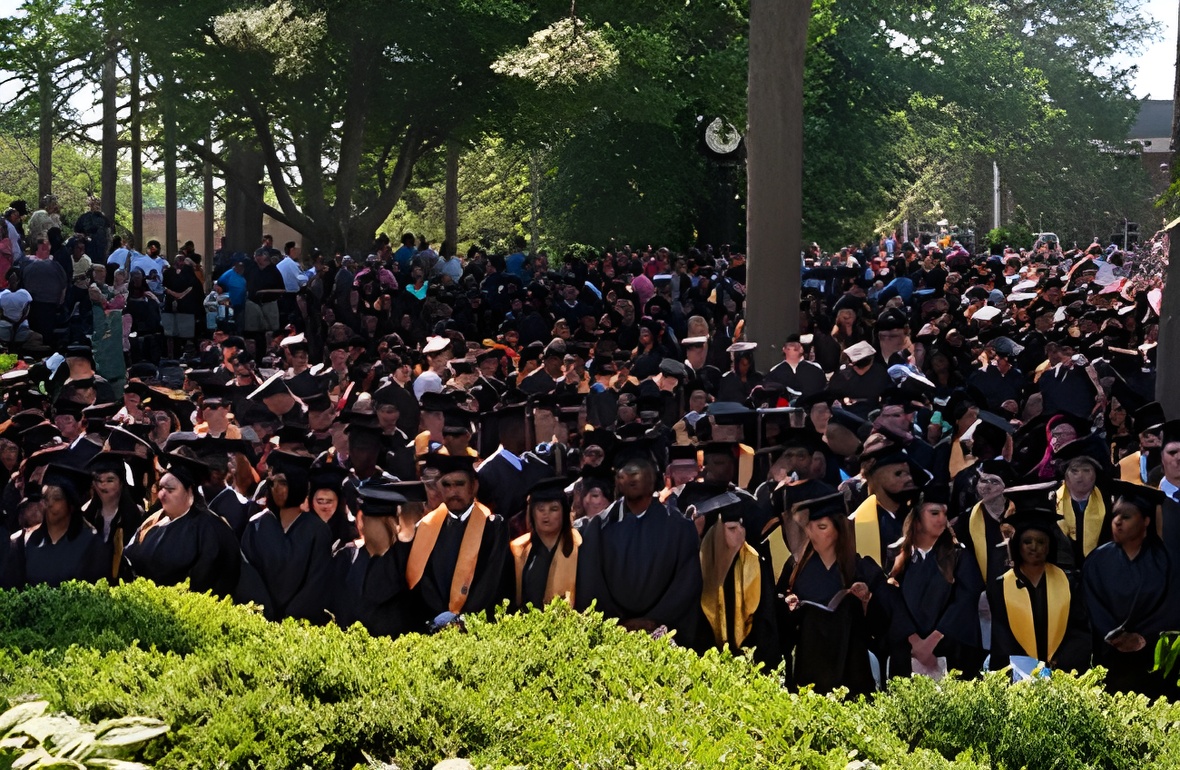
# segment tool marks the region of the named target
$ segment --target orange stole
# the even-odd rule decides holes
[[[569,556],[563,554],[559,543],[554,552],[547,577],[543,601],[546,606],[556,597],[561,597],[573,607],[575,600],[577,557],[582,540],[580,533],[572,530],[573,547]],[[525,533],[511,542],[510,547],[514,560],[516,584],[516,602],[518,606],[522,603],[523,573],[532,546],[531,533]]]
[[[460,614],[466,601],[475,570],[485,524],[494,515],[483,504],[476,502],[466,524],[450,589],[448,608],[452,613]],[[408,586],[412,589],[420,582],[444,522],[449,513],[445,505],[441,505],[424,517],[418,524],[407,566],[406,575]]]

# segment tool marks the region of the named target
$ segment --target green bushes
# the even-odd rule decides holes
[[[790,694],[744,661],[716,653],[702,657],[557,606],[547,611],[469,623],[469,632],[390,640],[370,638],[362,629],[312,628],[292,622],[271,625],[247,609],[175,589],[139,583],[113,588],[81,585],[0,594],[0,695],[13,700],[37,697],[80,719],[97,722],[130,713],[159,718],[173,729],[147,746],[144,760],[161,768],[348,768],[366,765],[366,755],[407,769],[428,767],[447,756],[464,756],[480,767],[580,768],[855,767],[857,762],[904,768],[1177,766],[1180,739],[1168,735],[1180,714],[1171,704],[1107,696],[1090,680],[1062,676],[1012,688],[998,676],[978,683],[897,681],[887,695],[853,705],[810,694]]]

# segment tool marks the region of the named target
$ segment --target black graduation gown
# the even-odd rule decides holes
[[[81,470],[85,470],[89,461],[102,452],[101,444],[96,443],[87,436],[83,436],[77,443],[61,452],[56,461],[65,466]]]
[[[759,557],[761,579],[760,584],[761,594],[758,606],[753,614],[753,627],[740,648],[733,643],[735,617],[731,609],[735,604],[735,574],[736,558],[727,573],[723,586],[726,610],[728,649],[736,656],[753,649],[752,659],[762,664],[764,672],[771,673],[782,661],[782,650],[777,627],[778,610],[776,588],[769,559]],[[692,647],[702,653],[717,646],[715,636],[704,612],[698,605],[697,633]]]
[[[815,363],[804,360],[793,370],[786,361],[781,362],[769,370],[764,381],[777,383],[807,396],[824,391],[827,385],[827,379],[822,369]]]
[[[617,408],[619,393],[613,389],[609,388],[598,390],[592,387],[590,392],[586,394],[587,422],[596,429],[609,428],[617,418]]]
[[[858,556],[854,582],[865,582],[872,594],[867,610],[854,595],[848,593],[833,612],[803,603],[792,612],[783,601],[779,603],[779,632],[784,656],[788,662],[788,686],[813,685],[816,692],[825,693],[840,687],[847,687],[851,696],[873,692],[876,688],[868,654],[875,640],[884,636],[888,626],[888,618],[879,592],[884,581],[883,573],[873,561]],[[802,601],[814,602],[826,606],[837,593],[845,588],[837,562],[829,570],[814,554],[800,570],[794,584],[790,587],[790,578],[795,566],[794,556],[788,559],[777,588],[778,595],[793,593]]]
[[[1165,694],[1165,684],[1162,678],[1150,673],[1154,662],[1154,649],[1160,632],[1176,628],[1177,610],[1167,599],[1171,564],[1162,544],[1149,537],[1134,560],[1128,558],[1122,547],[1112,542],[1100,546],[1090,553],[1083,568],[1085,599],[1093,636],[1094,663],[1108,669],[1106,685],[1112,691],[1130,690],[1153,696]],[[1121,626],[1127,632],[1142,635],[1146,642],[1144,650],[1123,654],[1105,641],[1105,636]]]
[[[508,520],[524,509],[528,490],[533,484],[551,475],[550,467],[535,454],[529,453],[518,459],[521,466],[519,470],[506,455],[507,451],[501,447],[479,465],[477,472],[480,500],[494,513]]]
[[[717,401],[723,401],[741,403],[746,402],[753,389],[762,383],[764,377],[762,373],[752,370],[748,372],[746,382],[742,381],[736,372],[731,370],[727,372],[722,376],[715,396]]]
[[[948,537],[940,541],[922,560],[912,559],[897,579],[898,586],[887,584],[886,595],[890,599],[889,664],[889,677],[911,675],[912,651],[908,636],[916,634],[924,639],[937,629],[943,636],[934,651],[935,656],[947,658],[948,668],[956,669],[971,677],[978,671],[985,656],[982,646],[978,608],[979,598],[984,585],[973,558],[961,545],[953,545]],[[948,582],[939,568],[936,552],[943,548],[950,548],[954,561],[953,582]]]
[[[50,540],[44,523],[26,537],[22,530],[11,535],[8,545],[9,552],[4,562],[4,575],[0,585],[7,588],[20,588],[44,584],[53,587],[71,580],[91,582],[110,577],[111,563],[101,537],[88,523],[78,519],[56,543]]]
[[[1086,418],[1094,409],[1096,394],[1093,384],[1085,370],[1076,366],[1067,370],[1064,366],[1059,365],[1044,372],[1038,381],[1039,389],[1043,399],[1043,414],[1050,415],[1063,412]]]
[[[987,565],[975,564],[985,580],[979,591],[1001,577],[1010,567],[1009,553],[1000,529],[1001,524],[984,511],[983,518],[986,543]],[[968,557],[972,562],[976,562],[974,541],[971,535],[969,523],[972,508],[963,512],[955,523],[954,530],[956,537],[966,550]]]
[[[682,516],[671,514],[664,505],[654,500],[641,517],[626,511],[621,521],[619,515],[626,505],[624,500],[617,501],[597,516],[585,520],[580,530],[584,541],[579,554],[576,603],[579,610],[586,609],[593,601],[604,615],[624,621],[643,620],[678,631],[686,642],[694,638],[702,585],[698,535],[692,522]]]
[[[328,608],[339,627],[346,628],[360,622],[372,636],[386,636],[395,638],[407,632],[424,630],[418,625],[422,612],[414,606],[413,599],[405,580],[405,573],[410,547],[409,543],[396,542],[386,553],[376,557],[371,556],[361,543],[351,542],[336,550],[331,563],[331,587]]]
[[[878,398],[883,391],[891,387],[893,383],[884,365],[875,359],[873,364],[863,375],[858,373],[850,366],[837,371],[832,377],[828,384],[826,391],[834,396],[859,400]]]
[[[122,532],[122,542],[124,546],[130,541],[146,517],[145,511],[137,505],[121,506],[108,526],[103,518],[101,505],[95,497],[83,507],[83,516],[94,529],[103,543],[109,567],[108,578],[112,578],[117,572],[119,565],[115,563],[116,537],[118,533]]]
[[[284,378],[287,388],[296,396],[300,398],[305,398],[324,391],[321,380],[307,370],[305,370],[297,374]]]
[[[252,517],[243,534],[241,541],[242,555],[258,572],[265,590],[265,595],[244,597],[263,605],[266,618],[276,620],[292,617],[318,624],[326,621],[325,611],[328,597],[332,540],[329,528],[314,512],[305,511],[298,516],[285,532],[277,515],[266,509]]]
[[[201,593],[209,591],[220,598],[229,595],[238,583],[242,560],[237,539],[225,520],[205,509],[195,507],[171,522],[161,513],[157,514],[163,520],[146,530],[141,526],[134,539],[124,548],[124,574],[128,579],[138,577],[147,578],[160,585],[176,585],[189,579],[191,591]],[[145,525],[155,522],[155,517],[149,517]]]
[[[230,526],[236,537],[240,539],[250,519],[258,511],[258,505],[252,500],[242,496],[232,487],[225,487],[209,501],[208,506],[211,511],[224,519]]]
[[[412,480],[416,477],[414,441],[398,428],[394,433],[384,434],[382,438],[386,449],[378,463],[382,469],[401,480]]]
[[[485,524],[474,573],[462,612],[468,614],[491,611],[499,603],[513,594],[515,578],[509,545],[509,533],[507,521],[498,515],[489,519]],[[463,538],[468,522],[448,513],[443,523],[421,579],[414,590],[425,616],[419,620],[426,623],[448,610],[451,586]]]
[[[517,604],[513,595],[513,609],[521,609],[531,604],[535,608],[545,607],[545,591],[554,555],[554,549],[561,547],[560,539],[552,549],[546,547],[542,541],[534,535],[531,540],[529,551],[521,574],[521,601]]]
[[[1091,654],[1090,635],[1085,614],[1085,601],[1082,594],[1082,586],[1075,573],[1066,573],[1070,583],[1070,606],[1065,634],[1049,666],[1056,669],[1084,671],[1089,668]],[[1028,655],[1016,640],[1010,627],[1002,580],[991,581],[987,588],[989,603],[993,618],[989,670],[996,671],[1008,666],[1012,655]],[[1047,650],[1048,629],[1047,578],[1043,576],[1038,586],[1033,587],[1018,573],[1019,590],[1032,590],[1032,614],[1038,649],[1038,659],[1042,661]]]
[[[719,388],[722,376],[722,372],[717,367],[707,364],[700,369],[692,370],[692,374],[696,381],[702,384],[702,385],[710,395],[716,396]]]

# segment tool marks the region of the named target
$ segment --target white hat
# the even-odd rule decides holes
[[[431,354],[440,352],[449,348],[451,344],[450,339],[446,337],[434,336],[428,338],[423,349],[423,354]]]
[[[981,308],[972,316],[973,320],[984,321],[993,321],[1001,315],[1001,311],[994,307],[990,306],[986,306]]]
[[[302,333],[289,336],[280,341],[280,347],[287,347],[293,345],[306,343],[305,335]]]
[[[693,337],[686,337],[681,341],[683,345],[698,345],[707,344],[710,339],[706,336],[697,336]]]
[[[757,343],[753,342],[735,342],[726,349],[726,352],[731,353],[740,353],[752,351],[757,347]]]
[[[877,352],[874,346],[865,341],[861,341],[847,348],[844,352],[851,362],[856,363],[875,355]]]

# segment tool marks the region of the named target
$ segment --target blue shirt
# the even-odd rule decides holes
[[[393,253],[393,257],[398,266],[399,272],[406,276],[409,275],[412,260],[416,253],[415,247],[403,245]]]
[[[526,260],[524,253],[520,252],[516,252],[506,257],[506,270],[509,274],[514,275],[523,280],[526,277],[524,267]]]
[[[247,296],[247,282],[245,276],[237,273],[231,268],[223,273],[218,279],[217,283],[225,288],[230,300],[231,305],[235,307],[240,307],[244,306]]]

